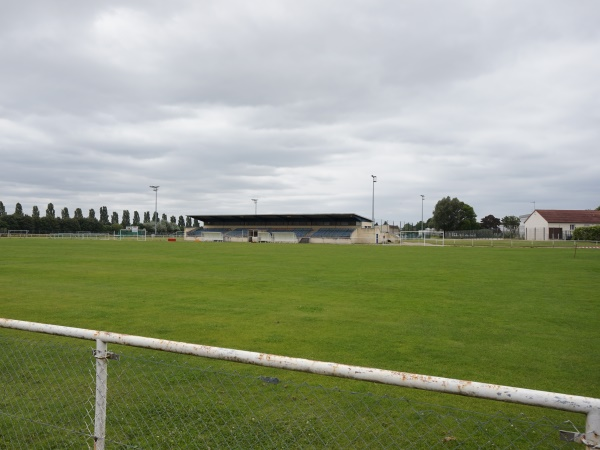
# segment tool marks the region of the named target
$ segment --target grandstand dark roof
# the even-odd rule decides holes
[[[188,217],[204,222],[205,225],[215,225],[237,223],[251,224],[254,223],[258,224],[275,223],[305,223],[309,225],[314,222],[331,222],[332,225],[342,222],[370,222],[372,220],[353,213],[351,214],[272,214],[262,215],[258,214],[242,215],[189,215]]]

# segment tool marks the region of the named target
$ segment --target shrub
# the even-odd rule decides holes
[[[580,227],[575,229],[573,232],[573,239],[578,240],[589,240],[596,241],[600,240],[600,225],[598,226]]]

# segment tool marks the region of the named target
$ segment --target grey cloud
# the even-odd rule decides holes
[[[420,194],[426,194],[427,211],[448,194],[473,205],[479,217],[529,212],[532,199],[545,208],[595,208],[598,204],[598,123],[600,63],[596,62],[600,48],[599,3],[589,0],[573,5],[557,1],[508,2],[448,1],[299,2],[177,2],[148,1],[84,3],[72,1],[32,2],[6,7],[0,20],[0,152],[4,174],[0,181],[0,199],[8,206],[19,200],[26,210],[49,202],[74,208],[151,209],[154,199],[149,184],[160,184],[159,205],[170,214],[253,211],[251,199],[259,196],[261,212],[355,212],[370,216],[371,174],[377,174],[376,215],[389,220],[420,220]]]

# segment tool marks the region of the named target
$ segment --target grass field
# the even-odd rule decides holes
[[[131,334],[312,359],[596,397],[600,397],[600,359],[594,355],[600,345],[600,298],[600,250],[537,248],[503,248],[245,244],[175,242],[63,241],[39,239],[0,239],[0,317]]]

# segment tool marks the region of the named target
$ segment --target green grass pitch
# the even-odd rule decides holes
[[[596,397],[600,397],[600,329],[597,322],[600,317],[600,250],[562,249],[253,244],[179,242],[71,241],[32,239],[0,239],[0,317],[108,331],[312,359]]]

